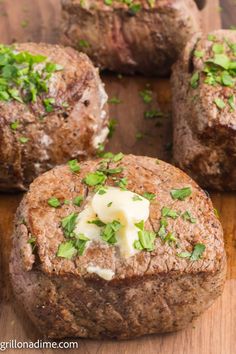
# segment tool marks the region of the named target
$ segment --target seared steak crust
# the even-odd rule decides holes
[[[155,75],[166,76],[170,71],[171,66],[181,52],[189,38],[196,32],[200,30],[199,12],[196,5],[193,0],[157,0],[152,8],[147,0],[140,0],[141,8],[134,15],[126,4],[118,1],[113,1],[112,5],[108,6],[101,0],[93,1],[87,0],[83,3],[79,0],[62,0],[63,16],[62,30],[64,34],[63,42],[88,54],[95,64],[101,68],[124,73],[133,73],[137,72],[150,75]]]
[[[71,48],[46,44],[25,43],[15,45],[18,51],[27,51],[35,55],[41,54],[47,57],[51,62],[61,65],[64,69],[53,74],[49,83],[49,92],[42,95],[35,103],[23,104],[17,101],[5,102],[0,100],[0,190],[26,190],[31,181],[37,176],[56,165],[61,164],[72,158],[83,158],[94,154],[99,143],[104,141],[108,131],[106,127],[108,118],[106,112],[106,103],[107,97],[97,71],[86,55],[77,52]],[[51,113],[45,113],[43,102],[44,97],[49,97],[55,100],[55,108]],[[17,130],[11,130],[11,124],[16,121],[20,124]],[[18,140],[23,136],[29,140],[24,145]]]
[[[235,112],[229,104],[230,97],[235,97],[235,88],[217,85],[208,85],[205,80],[205,75],[202,71],[207,60],[213,56],[212,51],[212,47],[216,43],[223,44],[228,56],[232,56],[232,52],[227,43],[236,43],[236,35],[235,31],[225,30],[220,30],[211,33],[210,35],[196,35],[189,43],[186,47],[180,60],[173,68],[172,83],[172,97],[174,128],[174,157],[175,163],[189,174],[203,187],[220,190],[236,190],[236,127]],[[194,89],[191,87],[190,82],[194,72],[200,72],[198,87]],[[220,99],[226,106],[222,108],[216,106],[215,100]],[[200,58],[193,53],[204,53],[204,56]]]
[[[140,194],[148,191],[157,195],[157,200],[150,205],[150,217],[145,226],[147,230],[158,230],[160,226],[161,209],[164,205],[180,211],[187,210],[197,219],[196,225],[180,219],[169,219],[169,226],[176,235],[178,247],[169,245],[157,237],[154,251],[150,252],[143,251],[127,259],[122,259],[115,247],[100,243],[94,243],[80,256],[73,260],[69,260],[57,257],[56,253],[59,245],[64,239],[60,224],[61,219],[72,212],[79,212],[83,209],[90,191],[81,181],[87,174],[98,167],[99,161],[81,162],[81,171],[79,175],[72,174],[67,166],[58,167],[37,178],[33,183],[17,211],[10,267],[15,294],[26,310],[31,319],[42,333],[53,338],[58,338],[76,336],[80,337],[101,338],[106,337],[124,339],[154,333],[174,331],[182,328],[199,315],[221,294],[225,278],[226,264],[222,230],[219,220],[215,217],[211,201],[199,187],[183,172],[164,162],[157,163],[151,158],[128,155],[119,164],[125,168],[119,177],[128,177],[128,189]],[[195,243],[204,243],[206,247],[203,257],[195,262],[177,256],[182,250],[191,251]],[[56,209],[49,206],[47,200],[54,195],[61,200],[70,200],[78,195],[84,195],[84,201],[81,207],[66,204]],[[112,269],[116,276],[110,281],[103,280],[96,275],[88,273],[86,269],[91,264],[104,268]],[[187,186],[191,188],[192,194],[186,201],[173,200],[170,195],[171,188],[182,188]],[[28,241],[32,236],[36,239],[36,247],[33,252]],[[106,185],[114,185],[114,180],[110,176]]]

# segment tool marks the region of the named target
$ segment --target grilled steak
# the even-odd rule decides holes
[[[55,45],[27,43],[28,44],[17,44],[13,47],[0,46],[1,57],[0,70],[0,137],[1,141],[0,150],[0,190],[25,190],[29,184],[36,176],[49,169],[70,159],[81,158],[94,154],[97,148],[106,138],[108,132],[106,106],[107,96],[97,71],[85,54],[81,54],[72,49]]]
[[[199,17],[199,12],[195,3],[193,0],[160,0],[152,2],[146,0],[142,0],[128,5],[123,2],[114,0],[111,5],[106,5],[103,0],[92,1],[88,0],[82,2],[79,0],[62,0],[63,16],[62,30],[64,34],[63,38],[63,42],[72,46],[88,54],[95,64],[101,68],[123,73],[131,74],[137,72],[150,75],[155,75],[166,76],[170,71],[171,66],[183,49],[188,39],[196,32],[200,30]]]
[[[236,133],[235,110],[235,83],[236,71],[235,67],[236,51],[235,47],[236,39],[236,31],[220,30],[201,37],[197,36],[188,44],[181,59],[174,67],[172,79],[173,101],[174,131],[174,156],[175,162],[195,179],[204,187],[221,190],[236,190]]]
[[[185,327],[211,305],[214,300],[221,294],[225,278],[226,264],[222,229],[219,221],[216,217],[210,199],[185,173],[166,163],[152,158],[128,155],[120,159],[114,158],[81,162],[79,173],[72,172],[69,166],[60,166],[38,177],[32,184],[17,211],[10,268],[14,290],[18,300],[22,303],[30,318],[42,333],[51,338],[73,337],[106,338],[115,338],[124,339],[154,333],[175,331]],[[135,226],[140,229],[136,253],[127,258],[122,257],[117,243],[102,240],[90,241],[88,247],[83,249],[77,244],[78,240],[84,241],[86,235],[76,234],[75,218],[80,220],[92,196],[96,193],[97,198],[105,198],[108,186],[115,186],[120,185],[119,192],[124,193],[120,200],[120,208],[128,191],[137,193],[133,198],[134,208],[146,198],[150,199],[150,210],[148,220],[140,227],[141,222]],[[86,222],[101,227],[103,237],[109,235],[104,230],[104,225],[98,220]],[[94,189],[96,183],[102,183],[102,177],[105,186]],[[128,214],[119,212],[121,220],[133,210],[128,210]],[[80,196],[80,202],[75,204],[76,197]],[[107,205],[107,210],[112,207],[110,201]],[[117,227],[119,218],[112,225]],[[74,254],[76,246],[79,253]],[[76,240],[72,247],[72,239]],[[144,246],[146,239],[148,245]]]

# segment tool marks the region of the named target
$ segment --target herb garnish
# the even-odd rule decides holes
[[[201,243],[197,243],[194,247],[192,253],[185,251],[178,254],[177,253],[178,257],[183,258],[187,258],[191,260],[191,261],[195,261],[199,260],[202,256],[203,252],[205,251],[206,247],[205,245]]]
[[[211,49],[212,54],[210,58],[204,61],[204,66],[201,75],[204,79],[204,83],[209,85],[216,86],[235,88],[236,78],[236,62],[234,57],[232,60],[231,56],[236,56],[236,43],[231,43],[228,39],[224,38],[223,42],[219,43],[215,35],[208,35],[208,40],[213,41]],[[235,100],[233,95],[228,98],[224,99],[224,91],[222,97],[215,97],[212,102],[216,105],[219,110],[222,110],[229,106],[233,112],[235,109]],[[199,83],[200,77],[200,72],[195,71],[192,76],[190,80],[190,85],[195,89],[197,88]],[[195,51],[194,54],[197,57],[202,58],[205,54],[201,51]],[[227,46],[230,51],[231,55],[227,52]]]
[[[195,72],[192,76],[190,82],[191,87],[195,89],[198,87],[199,81],[199,72]]]
[[[109,132],[108,134],[108,138],[111,138],[112,137],[114,133],[118,123],[117,122],[115,119],[110,119],[108,125]]]
[[[161,211],[163,217],[169,217],[174,219],[178,218],[179,214],[178,212],[172,209],[167,207],[163,207]]]
[[[154,243],[156,236],[156,234],[152,232],[145,230],[144,229],[144,222],[143,220],[140,222],[135,224],[135,226],[139,229],[138,234],[139,240],[136,240],[134,243],[134,248],[138,250],[142,250],[153,251],[154,249]]]
[[[107,223],[103,230],[102,230],[101,234],[101,238],[105,241],[110,244],[114,244],[117,243],[116,234],[120,229],[122,225],[121,224],[119,221],[115,220],[114,219],[111,223]]]
[[[57,256],[60,257],[68,259],[72,259],[77,253],[77,251],[74,245],[74,242],[70,240],[60,244],[57,252]]]
[[[29,138],[25,137],[20,137],[19,140],[20,143],[24,144],[28,142],[29,140]]]
[[[75,160],[70,160],[68,163],[69,167],[72,172],[79,172],[80,170],[80,166],[77,160],[78,159],[73,159]]]
[[[71,237],[73,236],[73,232],[75,228],[76,224],[76,222],[78,214],[76,213],[72,213],[62,219],[61,221],[61,225],[63,229],[63,231],[66,237]]]
[[[32,251],[33,253],[36,247],[36,237],[34,236],[30,236],[32,237],[28,239],[27,242],[27,243],[31,245]]]
[[[56,64],[47,61],[47,57],[40,55],[34,55],[26,51],[20,52],[12,46],[0,45],[0,100],[7,101],[15,100],[22,103],[36,102],[38,96],[48,92],[48,83],[53,73],[62,69],[62,67]],[[47,103],[45,108],[50,110],[49,105],[53,102],[45,101]]]
[[[79,207],[80,207],[84,199],[83,196],[76,196],[73,200],[73,204]]]
[[[132,198],[133,201],[142,201],[143,199],[138,195],[134,195]]]
[[[59,198],[54,197],[50,197],[52,198],[48,199],[48,205],[50,205],[52,207],[57,208],[61,206],[61,204],[59,200],[57,199]]]
[[[86,245],[86,243],[90,240],[83,234],[76,234],[74,231],[78,214],[76,213],[72,213],[67,216],[61,220],[61,225],[63,229],[63,232],[66,238],[69,238],[69,240],[60,244],[58,248],[57,255],[59,257],[65,258],[67,259],[71,259],[77,255],[77,254],[82,255],[84,252]]]
[[[89,186],[95,186],[104,184],[107,178],[107,177],[104,173],[100,171],[95,171],[97,172],[92,172],[87,175],[84,179],[83,182]]]
[[[124,178],[120,178],[116,183],[116,185],[120,187],[120,188],[124,190],[128,189],[126,188],[128,183],[127,178],[128,177],[122,177]]]
[[[157,196],[153,193],[145,192],[143,193],[143,197],[149,200],[150,201],[154,200],[156,197]]]
[[[188,221],[191,223],[194,223],[192,224],[196,223],[197,219],[193,217],[189,211],[185,211],[181,216],[183,220]]]
[[[166,243],[168,243],[170,246],[173,242],[174,243],[177,241],[174,235],[174,233],[169,232],[165,237],[163,241]]]
[[[155,109],[153,109],[146,111],[145,110],[144,116],[146,119],[150,119],[159,118],[164,116],[163,112],[161,112],[161,111],[154,108]]]
[[[178,189],[172,189],[170,193],[172,198],[172,199],[176,200],[180,200],[182,201],[184,200],[191,195],[192,192],[190,187],[184,187],[186,188]]]
[[[19,128],[20,124],[18,120],[15,121],[10,124],[10,128],[13,130],[15,130]]]
[[[152,95],[152,91],[148,89],[144,89],[144,90],[139,92],[139,93],[142,98],[144,103],[147,104],[151,103],[153,98]]]
[[[88,221],[88,224],[93,224],[99,227],[105,227],[103,226],[107,225],[100,220],[98,219],[94,219],[96,220]]]
[[[168,232],[166,229],[167,225],[168,227],[168,223],[166,219],[167,218],[162,217],[160,221],[160,227],[158,232],[157,233],[158,236],[163,240],[164,240]]]
[[[119,98],[114,96],[115,97],[110,98],[108,101],[109,104],[120,104],[122,102]]]

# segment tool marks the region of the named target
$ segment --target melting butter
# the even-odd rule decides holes
[[[119,247],[121,256],[127,258],[138,252],[133,245],[136,240],[138,240],[138,235],[139,229],[134,225],[143,220],[144,222],[148,219],[149,215],[150,202],[145,198],[130,191],[123,190],[115,187],[106,187],[104,193],[97,192],[91,199],[83,211],[78,215],[76,229],[76,233],[82,233],[92,240],[96,240],[104,242],[100,237],[101,229],[99,226],[89,223],[93,220],[98,219],[106,224],[116,220],[120,222],[122,226],[116,235],[117,241],[117,246]]]
[[[88,273],[93,273],[97,274],[97,275],[105,280],[110,281],[113,277],[115,273],[110,269],[102,268],[98,266],[88,266],[87,269]]]

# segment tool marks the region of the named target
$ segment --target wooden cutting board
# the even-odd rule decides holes
[[[215,206],[219,211],[225,234],[225,239],[228,258],[228,273],[224,293],[208,311],[184,331],[172,334],[147,336],[136,340],[119,342],[113,341],[104,341],[78,340],[79,349],[65,351],[69,353],[114,354],[123,353],[130,354],[134,353],[163,354],[231,354],[236,353],[235,329],[236,325],[236,194],[214,193],[212,197]],[[118,104],[111,104],[111,118],[116,119],[118,123],[117,128],[107,148],[115,152],[121,151],[153,156],[171,161],[171,109],[170,102],[171,98],[169,81],[140,77],[117,77],[117,75],[104,75],[103,78],[106,84],[106,89],[110,97],[116,97],[122,101]],[[60,10],[60,0],[0,0],[0,41],[6,43],[14,41],[44,41],[52,43],[57,43],[59,36]],[[2,195],[0,197],[0,258],[1,262],[0,275],[1,284],[0,297],[0,341],[7,341],[13,339],[20,341],[34,341],[41,337],[18,304],[14,300],[9,282],[8,264],[11,245],[11,237],[13,217],[22,195]],[[209,4],[202,14],[203,26],[205,31],[220,28],[219,0],[208,0]],[[150,105],[144,105],[139,93],[146,88],[152,89],[153,100]],[[144,119],[144,112],[154,108],[162,111],[164,116],[151,120]],[[61,353],[61,350],[31,350],[32,353]],[[14,353],[14,349],[7,352]],[[26,352],[19,350],[20,354]]]

